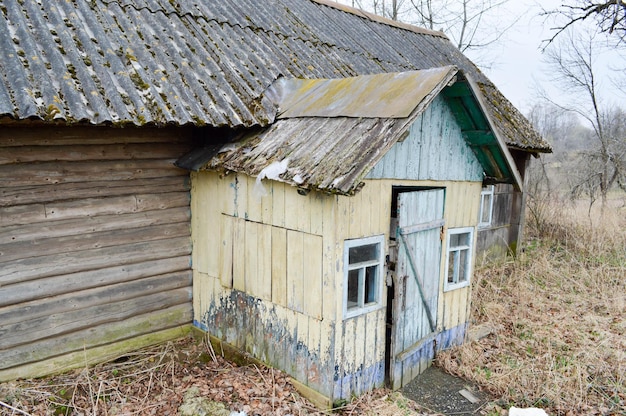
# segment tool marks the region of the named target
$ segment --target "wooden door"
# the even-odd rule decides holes
[[[392,388],[397,389],[402,387],[426,369],[434,356],[434,341],[437,331],[437,309],[440,284],[440,264],[442,247],[441,232],[443,225],[444,189],[404,192],[398,193],[397,206],[397,221],[396,240],[398,249],[396,271],[394,277],[394,296],[392,309],[389,377]]]

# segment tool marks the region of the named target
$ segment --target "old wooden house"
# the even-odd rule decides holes
[[[346,398],[384,384],[386,378],[394,389],[402,386],[426,368],[437,350],[462,343],[469,320],[470,287],[482,183],[485,178],[519,185],[520,179],[514,162],[483,109],[477,87],[453,66],[434,69],[327,80],[279,80],[267,93],[277,100],[277,121],[265,128],[241,133],[220,147],[199,149],[181,160],[181,164],[200,171],[192,176],[192,219],[194,286],[194,322],[204,330],[278,368],[285,369],[298,380],[331,399]]]
[[[39,375],[91,363],[184,334],[195,324],[228,343],[282,369],[331,400],[365,391],[388,380],[397,387],[418,373],[432,354],[434,342],[440,349],[461,341],[467,325],[472,262],[481,231],[478,227],[482,186],[496,184],[519,194],[523,180],[519,173],[528,155],[550,149],[489,80],[440,33],[404,25],[321,0],[238,1],[148,0],[53,2],[0,0],[0,380]]]

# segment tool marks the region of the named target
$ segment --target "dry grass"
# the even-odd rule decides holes
[[[299,395],[284,372],[257,365],[239,366],[215,354],[209,343],[200,343],[190,337],[130,353],[116,360],[88,368],[44,378],[0,384],[0,415],[44,416],[49,415],[117,416],[144,415],[172,416],[181,414],[183,402],[187,404],[186,412],[191,411],[195,414],[230,415],[231,411],[243,412],[248,415],[294,415],[373,415],[416,416],[428,414],[419,412],[419,406],[399,394],[380,389],[360,397],[333,412],[316,409],[314,405]]]
[[[626,210],[617,206],[606,209],[603,220],[590,220],[584,207],[580,209],[561,205],[550,210],[551,216],[537,223],[543,227],[529,230],[530,240],[524,252],[517,259],[480,268],[476,271],[473,289],[473,324],[490,323],[502,328],[496,334],[442,354],[438,359],[439,364],[450,372],[473,380],[499,398],[501,407],[509,405],[541,407],[556,415],[626,415]]]

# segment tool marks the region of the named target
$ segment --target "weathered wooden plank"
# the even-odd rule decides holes
[[[50,146],[33,146],[5,147],[0,154],[0,165],[55,161],[55,162],[88,160],[96,162],[104,160],[158,159],[169,159],[176,155],[181,155],[188,151],[189,146],[185,143],[171,144],[135,144],[114,144],[100,145],[76,144],[69,146],[54,145]]]
[[[354,369],[358,371],[357,377],[354,378],[353,385],[353,390],[357,395],[361,395],[364,391],[363,378],[363,372],[367,367],[368,363],[365,356],[366,336],[367,338],[366,324],[367,314],[361,315],[353,319],[356,325],[355,329],[354,344]]]
[[[5,244],[0,244],[0,264],[14,260],[45,256],[61,253],[72,252],[130,244],[185,236],[189,236],[189,225],[185,222],[174,224],[153,225],[148,227],[122,229],[100,232],[78,234],[65,237],[45,238]]]
[[[101,197],[125,195],[175,192],[180,191],[188,192],[190,188],[188,178],[181,176],[119,181],[107,181],[91,180],[87,178],[82,182],[77,182],[48,185],[13,187],[3,185],[0,189],[0,206],[24,205],[41,202]]]
[[[59,296],[55,296],[17,304],[11,306],[0,308],[0,322],[5,325],[26,321],[44,316],[97,306],[109,302],[112,298],[120,301],[154,293],[191,286],[192,281],[191,271],[181,271],[175,273],[171,273],[105,286],[101,286],[81,291],[77,291]]]
[[[87,143],[93,145],[100,145],[142,143],[153,145],[157,143],[169,144],[176,143],[190,143],[193,132],[193,128],[178,127],[174,128],[156,128],[124,129],[105,127],[76,127],[68,128],[64,127],[52,128],[50,126],[40,127],[30,125],[26,128],[19,128],[7,127],[0,130],[1,141],[0,147],[76,145],[82,145]]]
[[[68,201],[57,201],[48,203],[25,205],[20,205],[12,207],[0,207],[0,226],[23,224],[28,224],[36,222],[45,222],[57,219],[77,218],[100,215],[114,215],[177,207],[185,207],[189,205],[189,194],[185,192],[175,192],[163,194],[155,194],[133,195],[103,198],[91,198]]]
[[[364,330],[365,331],[363,340],[364,348],[364,362],[363,369],[372,369],[377,362],[376,343],[380,341],[378,334],[378,311],[365,315]],[[371,388],[373,384],[373,372],[369,371],[364,371],[362,384],[365,389]]]
[[[190,176],[192,185],[190,209],[194,214],[194,220],[191,226],[191,235],[194,248],[192,252],[192,263],[195,271],[202,273],[208,273],[209,254],[218,245],[208,246],[209,235],[219,235],[219,221],[208,221],[213,216],[210,204],[207,204],[208,184],[210,182],[197,180],[198,172],[192,172]],[[217,230],[211,228],[211,226],[216,226]]]
[[[320,386],[321,378],[320,360],[325,359],[320,353],[321,333],[321,321],[316,319],[308,318],[308,336],[307,347],[308,351],[307,358],[307,384],[314,386]]]
[[[235,219],[227,215],[220,215],[220,236],[221,240],[219,246],[219,258],[220,270],[219,275],[222,286],[229,288],[233,288],[233,248],[234,226]]]
[[[11,165],[0,165],[0,175],[3,179],[3,186],[20,186],[45,185],[61,183],[84,182],[86,178],[94,177],[103,180],[111,181],[166,177],[170,176],[188,176],[188,172],[182,169],[172,168],[173,160],[140,160],[118,161],[102,161],[97,163],[85,162],[47,162],[17,166]]]
[[[244,219],[248,219],[248,176],[244,174],[236,174],[235,201],[235,216]]]
[[[259,224],[257,239],[258,254],[257,259],[257,270],[258,268],[257,279],[258,284],[257,289],[258,297],[265,300],[271,301],[272,297],[272,227],[269,225]]]
[[[141,263],[99,268],[82,272],[65,274],[49,277],[44,280],[37,279],[19,283],[0,286],[0,307],[27,302],[47,297],[73,293],[96,287],[131,281],[157,275],[184,271],[189,269],[189,255],[177,257],[156,259]]]
[[[0,352],[0,371],[16,366],[48,359],[62,351],[66,354],[73,352],[83,352],[92,348],[159,331],[164,329],[188,324],[191,319],[192,312],[189,304],[178,305],[137,316],[124,320],[91,327],[56,337],[38,340]],[[119,351],[123,353],[128,351]]]
[[[297,337],[294,342],[295,346],[295,360],[296,366],[295,373],[291,374],[297,379],[306,382],[308,374],[308,345],[307,345],[309,338],[309,318],[305,315],[300,313],[296,313],[297,319],[297,332],[296,330]]]
[[[288,230],[287,235],[287,305],[291,310],[299,312],[304,312],[304,283],[302,277],[304,274],[304,234],[297,231]]]
[[[246,193],[247,207],[246,209],[247,215],[246,219],[256,222],[262,222],[262,201],[263,197],[261,195],[262,192],[268,192],[268,182],[272,181],[265,180],[262,184],[262,189],[260,190],[257,185],[255,179],[249,176],[241,175],[241,177],[246,179],[247,183],[246,188]],[[267,194],[264,198],[270,198]]]
[[[303,234],[303,270],[302,277],[304,284],[304,291],[306,292],[303,297],[303,309],[305,314],[314,318],[321,319],[323,306],[322,289],[322,266],[323,253],[322,238],[318,236],[310,234]]]
[[[139,243],[75,252],[70,252],[35,258],[22,259],[4,263],[0,269],[0,286],[24,281],[109,267],[114,258],[117,265],[128,265],[152,260],[189,255],[191,251],[191,242],[189,237],[180,237],[170,239]]]
[[[259,249],[258,245],[259,239],[258,237],[260,224],[255,222],[247,221],[245,223],[245,235],[244,246],[240,248],[244,251],[244,255],[242,259],[245,263],[244,269],[245,278],[245,282],[244,286],[247,293],[255,297],[260,297],[260,288],[258,263]]]
[[[272,302],[278,305],[287,306],[287,229],[276,227],[271,227],[271,280]]]
[[[340,318],[337,314],[337,304],[340,299],[336,292],[337,280],[342,278],[337,274],[335,259],[336,242],[335,211],[336,206],[334,203],[336,196],[330,196],[323,199],[322,210],[323,221],[322,226],[322,240],[323,244],[322,263],[322,294],[323,298],[322,311],[323,319],[337,322]]]
[[[246,288],[245,269],[245,257],[244,259],[245,251],[245,220],[236,217],[233,222],[233,245],[232,258],[233,280],[233,288],[245,292]]]
[[[285,218],[285,227],[292,230],[296,230],[304,232],[310,232],[310,220],[311,210],[308,196],[299,195],[295,187],[285,186],[285,210],[284,214]]]
[[[189,210],[185,206],[160,210],[155,210],[135,213],[100,216],[86,218],[74,218],[43,223],[12,225],[3,226],[0,230],[0,244],[16,243],[45,238],[53,238],[97,232],[111,231],[126,228],[138,228],[171,223],[189,222],[191,216]]]
[[[354,387],[354,374],[358,365],[355,360],[356,356],[355,351],[355,344],[357,336],[356,331],[356,318],[352,318],[343,322],[343,354],[339,359],[341,363],[341,366],[343,382],[341,388],[342,390],[341,397],[350,397]]]
[[[104,324],[124,320],[139,315],[161,310],[175,305],[190,304],[192,294],[190,286],[165,292],[160,292],[127,300],[113,301],[91,307],[54,314],[0,327],[0,350],[6,349],[38,340]]]
[[[275,226],[280,227],[285,227],[285,191],[287,187],[284,183],[275,181],[273,181],[272,188],[272,219],[271,223]]]

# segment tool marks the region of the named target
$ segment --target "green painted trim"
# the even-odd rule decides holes
[[[0,382],[51,375],[68,371],[74,369],[93,365],[114,359],[129,352],[186,336],[191,332],[192,324],[186,324],[181,326],[136,337],[106,345],[66,354],[52,358],[0,371]]]

